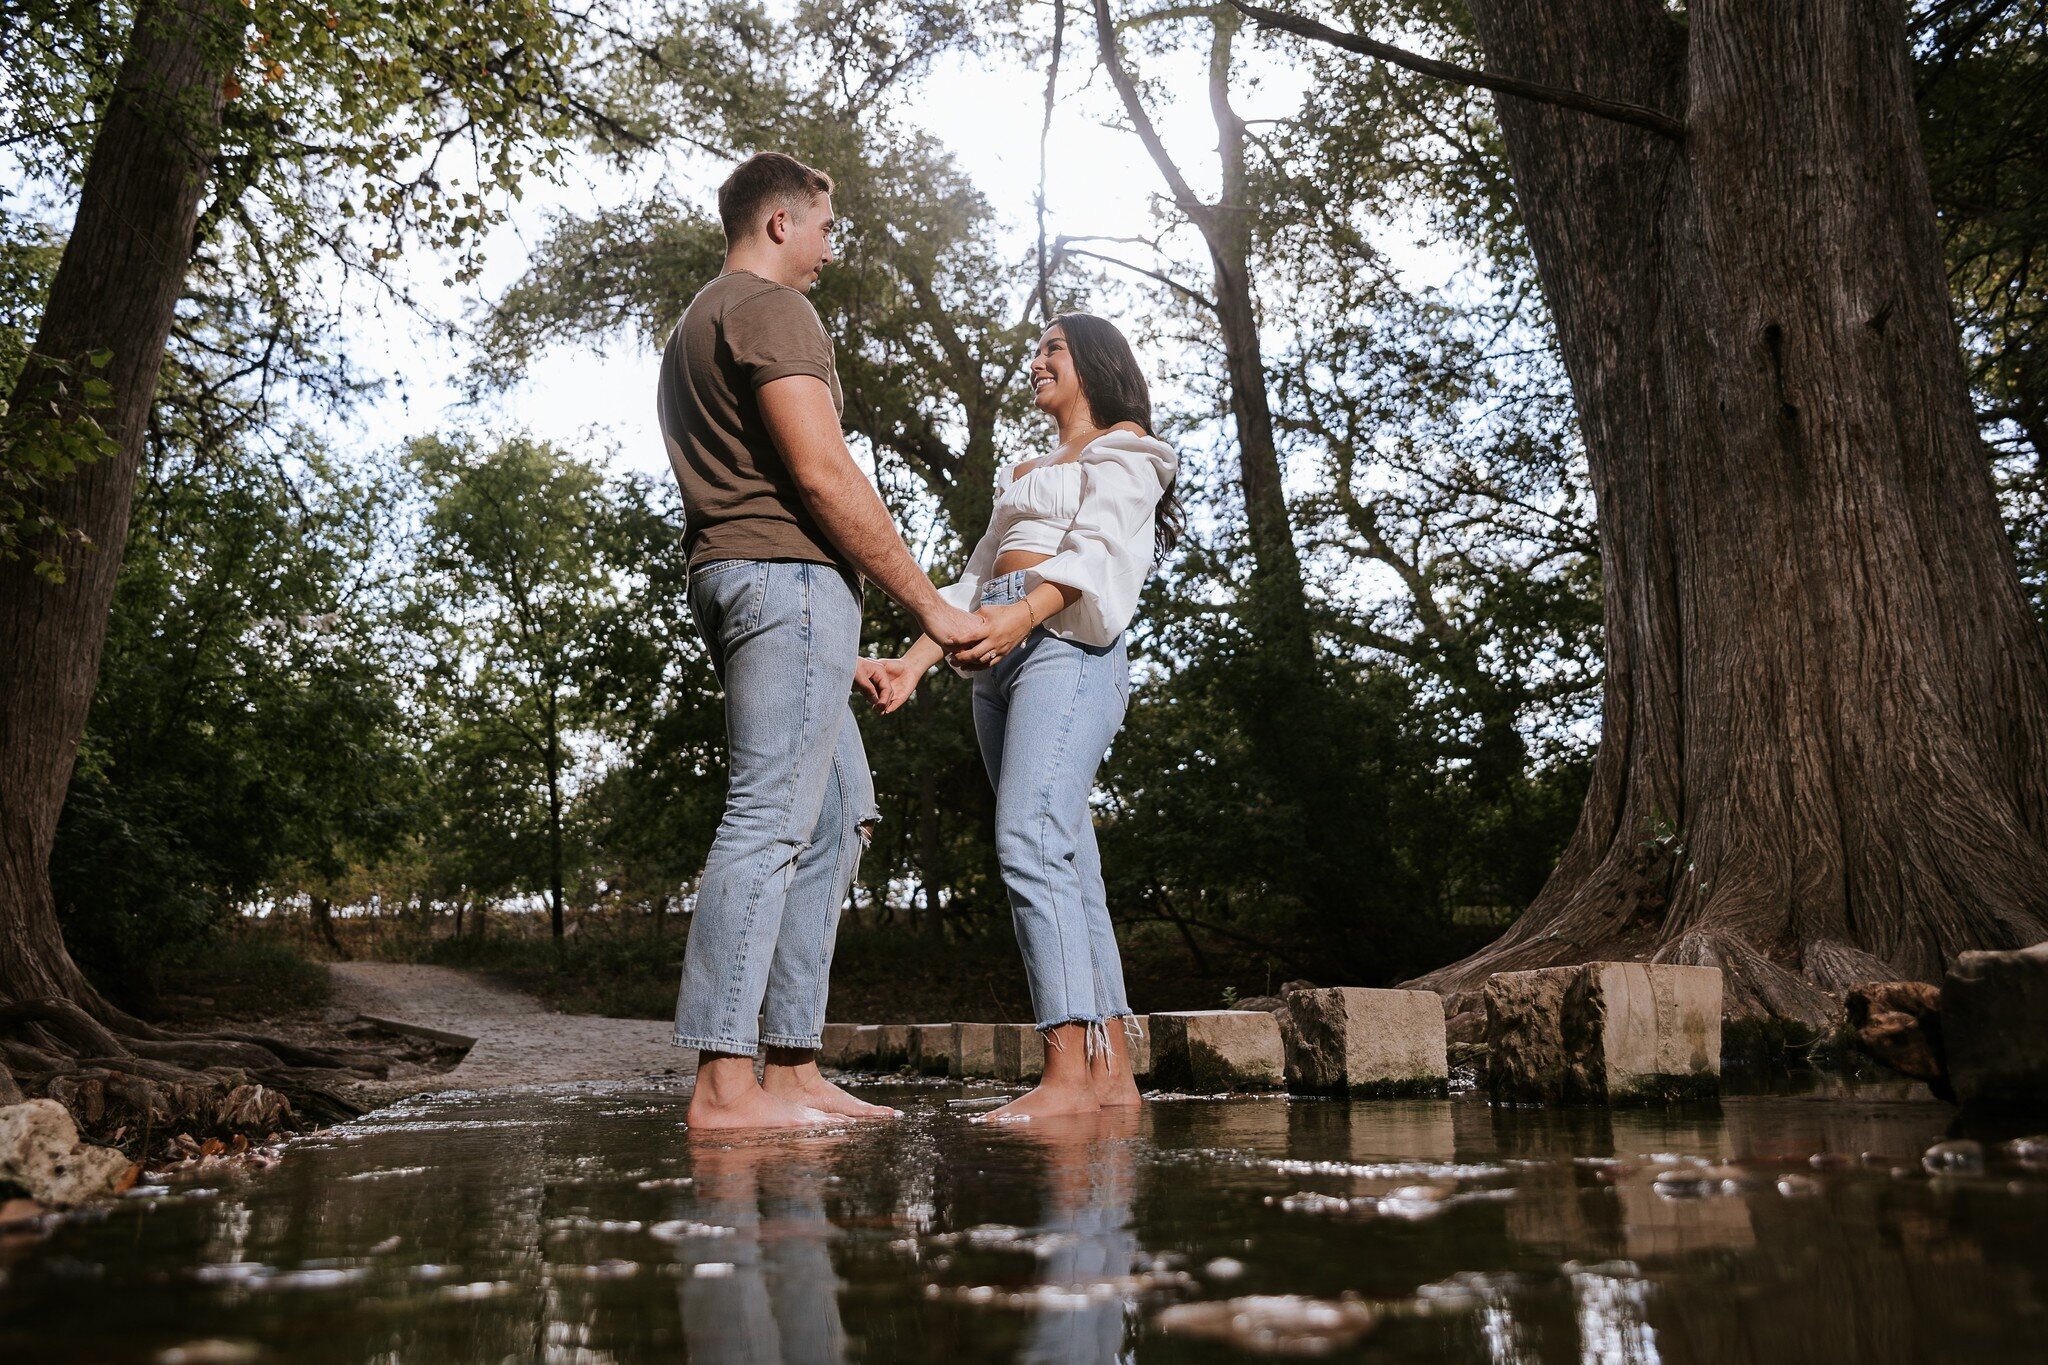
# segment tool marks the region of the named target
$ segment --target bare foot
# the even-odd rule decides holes
[[[1135,1107],[1143,1103],[1132,1069],[1128,1039],[1122,1018],[1108,1020],[1107,1036],[1109,1045],[1106,1050],[1098,1049],[1089,1062],[1089,1076],[1099,1104],[1105,1108]]]
[[[1122,1070],[1114,1075],[1096,1074],[1090,1076],[1099,1105],[1104,1108],[1138,1107],[1143,1103],[1142,1095],[1134,1079],[1127,1070]]]
[[[814,1061],[793,1067],[771,1064],[765,1068],[763,1086],[767,1093],[783,1100],[831,1115],[866,1120],[902,1118],[902,1111],[886,1106],[873,1104],[857,1098],[822,1076]]]
[[[795,1129],[810,1128],[835,1122],[835,1116],[767,1092],[755,1079],[753,1057],[707,1052],[700,1054],[698,1070],[685,1121],[692,1131],[720,1131],[740,1129]]]
[[[1048,1078],[1027,1094],[987,1114],[974,1117],[972,1123],[1003,1123],[1098,1112],[1100,1106],[1093,1085],[1082,1068],[1073,1068],[1073,1074]]]
[[[827,1125],[836,1121],[834,1115],[777,1097],[758,1086],[733,1096],[715,1100],[702,1086],[694,1092],[686,1116],[687,1127],[693,1131],[720,1131],[740,1129],[801,1129]]]

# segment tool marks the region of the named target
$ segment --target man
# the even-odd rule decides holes
[[[860,1102],[823,1078],[816,1064],[837,920],[875,811],[871,778],[849,700],[859,661],[861,574],[904,606],[935,641],[955,649],[977,642],[987,630],[982,619],[946,605],[909,553],[873,487],[852,460],[839,427],[842,398],[831,345],[806,294],[833,258],[831,179],[787,156],[762,152],[737,166],[718,193],[727,250],[722,273],[695,296],[665,347],[659,391],[660,422],[685,505],[691,611],[726,692],[730,779],[727,804],[699,887],[679,993],[674,1042],[701,1052],[688,1122],[693,1129],[806,1126],[839,1116],[888,1117],[896,1111]],[[754,1079],[755,1056],[766,1045],[763,1079]]]

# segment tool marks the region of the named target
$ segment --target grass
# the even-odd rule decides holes
[[[272,1017],[315,1010],[325,1003],[331,990],[325,966],[304,956],[297,946],[281,935],[260,928],[224,935],[158,966],[154,974],[157,991],[168,1001],[182,997],[211,1012],[226,1015]]]

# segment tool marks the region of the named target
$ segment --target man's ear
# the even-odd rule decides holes
[[[793,224],[789,211],[785,208],[779,208],[771,216],[766,225],[767,234],[773,242],[779,245],[786,241],[790,234]]]

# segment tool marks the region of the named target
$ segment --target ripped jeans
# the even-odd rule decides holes
[[[977,736],[996,797],[996,846],[1040,1032],[1065,1023],[1087,1024],[1089,1054],[1107,1043],[1106,1020],[1131,1015],[1106,897],[1090,806],[1093,779],[1124,718],[1129,692],[1129,662],[1122,636],[1106,647],[1093,647],[1062,639],[1041,628],[973,681],[973,711]],[[1022,572],[987,581],[980,596],[984,605],[1019,601],[1026,591]]]
[[[820,1041],[838,921],[868,833],[878,816],[871,775],[850,703],[862,612],[856,589],[831,565],[803,562],[724,560],[693,567],[689,581],[689,606],[725,692],[730,775],[725,810],[713,841],[690,920],[673,1040],[679,1046],[751,1057],[760,1047],[816,1048]]]

